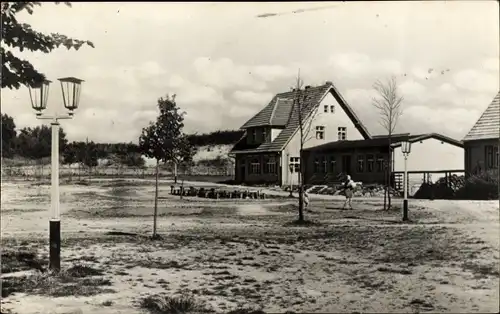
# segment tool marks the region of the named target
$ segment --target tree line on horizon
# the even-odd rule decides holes
[[[93,141],[75,141],[69,142],[66,133],[61,126],[59,135],[60,143],[60,151],[63,163],[69,164],[74,163],[82,163],[83,165],[92,167],[97,165],[98,159],[105,159],[112,158],[118,163],[131,166],[140,166],[144,165],[144,160],[141,161],[139,146],[131,142],[127,143],[97,143]],[[33,160],[40,160],[51,156],[51,131],[50,126],[44,125],[33,127],[26,127],[19,130],[16,129],[14,118],[3,112],[1,116],[2,134],[2,158],[9,158],[20,157]],[[244,131],[238,130],[221,130],[212,132],[199,134],[188,134],[186,137],[190,144],[195,147],[214,145],[228,145],[236,143],[242,136]]]

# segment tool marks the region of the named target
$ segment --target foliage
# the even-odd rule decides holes
[[[441,178],[434,183],[424,183],[415,194],[413,198],[420,199],[449,199],[484,200],[489,200],[498,199],[498,175],[491,171],[488,171],[469,176],[466,180],[464,176],[459,176],[453,175],[446,180],[445,178]]]
[[[2,134],[2,157],[12,157],[14,153],[15,149],[16,131],[16,126],[12,117],[6,114],[1,114]]]
[[[42,125],[33,128],[29,127],[21,129],[16,140],[16,151],[20,156],[32,159],[39,159],[51,156],[51,149],[52,131],[50,126]],[[59,132],[59,151],[63,152],[67,144],[66,134],[61,126]]]
[[[117,156],[118,162],[123,165],[131,167],[144,167],[145,165],[145,161],[141,154],[135,152],[131,152],[126,154],[120,155]]]
[[[159,166],[159,161],[173,163],[177,166],[180,162],[187,162],[191,161],[194,154],[194,149],[191,145],[182,131],[184,126],[184,118],[185,112],[181,112],[175,101],[175,93],[171,98],[168,94],[165,99],[163,97],[158,100],[159,114],[155,122],[151,122],[147,127],[143,128],[142,132],[139,138],[139,151],[146,156],[156,160],[156,173],[154,206],[153,239],[157,238],[157,221],[158,199],[158,188]]]
[[[498,175],[493,171],[485,171],[478,174],[472,175],[466,179],[464,186],[459,189],[456,193],[455,197],[459,199],[480,200],[493,200],[498,199],[500,195],[498,190],[499,186]]]
[[[209,133],[199,134],[191,134],[186,136],[191,145],[197,147],[211,145],[228,145],[237,143],[241,138],[244,134],[244,130],[225,130],[221,131],[217,131]]]
[[[43,73],[38,72],[30,62],[16,57],[12,51],[6,48],[19,49],[19,51],[29,50],[35,52],[49,53],[62,45],[68,49],[73,48],[77,50],[84,45],[94,47],[93,43],[89,41],[70,38],[64,35],[58,33],[46,34],[33,30],[29,24],[18,22],[17,15],[25,11],[32,16],[35,6],[41,6],[42,2],[3,2],[1,5],[1,18],[2,22],[1,39],[2,44],[0,49],[2,61],[2,74],[1,87],[13,88],[17,89],[22,85],[29,86],[33,86],[42,82],[46,79]],[[65,2],[66,6],[71,6],[69,2]]]
[[[79,163],[84,166],[89,167],[94,167],[98,165],[98,159],[105,156],[100,155],[97,144],[92,141],[90,142],[73,142],[67,145],[66,149],[63,152],[63,162],[69,164],[75,163]]]
[[[139,139],[139,150],[146,156],[165,163],[170,162],[178,164],[183,161],[190,161],[194,155],[195,151],[193,147],[189,142],[186,135],[182,133],[185,112],[180,112],[175,101],[175,94],[171,98],[168,94],[167,97],[158,99],[159,115],[156,122],[151,122],[148,127],[143,129]]]

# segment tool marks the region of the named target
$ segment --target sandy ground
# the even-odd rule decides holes
[[[411,223],[400,223],[400,211],[381,212],[382,199],[356,199],[353,211],[338,210],[342,205],[341,197],[311,196],[311,212],[305,216],[321,224],[305,227],[287,225],[297,216],[294,201],[284,198],[261,200],[211,200],[195,198],[180,199],[169,195],[170,182],[162,182],[160,192],[158,228],[163,240],[152,241],[143,237],[106,235],[110,231],[150,234],[152,229],[153,186],[150,181],[123,182],[99,181],[89,186],[63,185],[61,191],[63,246],[62,250],[63,268],[82,263],[104,270],[114,292],[85,297],[62,297],[17,293],[2,299],[2,309],[20,313],[146,313],[137,306],[142,297],[153,294],[191,295],[219,313],[247,305],[260,307],[267,312],[392,312],[463,312],[490,313],[499,311],[499,202],[441,201],[411,201],[410,213]],[[2,211],[1,222],[2,248],[17,249],[21,247],[36,250],[43,259],[47,257],[49,186],[22,182],[2,182]],[[2,281],[16,273],[2,274]],[[280,196],[288,193],[271,192]]]

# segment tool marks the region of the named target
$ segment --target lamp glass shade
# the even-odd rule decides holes
[[[48,100],[49,92],[49,88],[51,81],[47,80],[46,80],[42,82],[28,87],[29,91],[32,108],[37,111],[40,112],[46,109]]]
[[[68,77],[64,78],[57,79],[60,81],[61,85],[63,100],[64,107],[69,110],[72,111],[78,108],[80,99],[82,85],[80,84],[85,81],[80,79],[72,77]]]
[[[401,143],[402,153],[407,154],[409,154],[411,151],[411,142],[407,141],[405,141]]]

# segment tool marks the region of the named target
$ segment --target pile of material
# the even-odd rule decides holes
[[[182,187],[176,187],[172,185],[171,188],[171,194],[175,195],[191,197],[196,197],[218,199],[265,199],[266,197],[265,193],[261,193],[260,191],[254,191],[244,190],[246,191],[236,190],[231,191],[223,190],[219,190],[214,188],[206,189],[202,187],[198,189],[192,186],[188,188]]]

